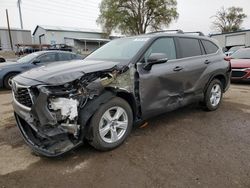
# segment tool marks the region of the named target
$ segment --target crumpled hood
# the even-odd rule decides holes
[[[21,77],[31,79],[45,84],[56,85],[62,84],[73,81],[78,78],[82,77],[85,73],[97,72],[98,71],[111,69],[112,68],[119,64],[119,62],[104,61],[84,60],[76,60],[78,61],[63,62],[59,62],[46,65],[33,69],[32,69],[17,76],[15,80],[18,80],[18,77]]]

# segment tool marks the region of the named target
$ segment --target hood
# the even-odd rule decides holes
[[[231,64],[232,68],[250,68],[250,59],[231,59]]]
[[[9,61],[1,63],[0,64],[0,68],[4,68],[13,67],[19,65],[20,65],[20,63]]]
[[[63,62],[50,64],[46,65],[33,69],[30,70],[19,75],[19,77],[24,77],[22,78],[30,79],[46,84],[54,85],[58,85],[73,81],[81,77],[86,73],[96,72],[98,71],[107,70],[112,68],[119,64],[119,62],[104,61],[84,60],[79,60],[77,61]]]

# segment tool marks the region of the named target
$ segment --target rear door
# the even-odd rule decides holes
[[[205,73],[207,68],[210,63],[209,59],[206,57],[204,48],[203,47],[200,40],[196,38],[184,37],[179,37],[178,40],[178,47],[180,50],[181,57],[178,61],[179,64],[182,70],[181,69],[182,73],[181,75],[182,79],[182,89],[184,101],[183,100],[184,105],[189,103],[197,97],[201,97],[201,96],[203,92],[203,86],[201,85],[201,81]]]
[[[69,61],[73,59],[72,56],[72,54],[70,53],[58,53],[58,60],[61,61]]]

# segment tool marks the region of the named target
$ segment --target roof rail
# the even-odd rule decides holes
[[[202,32],[198,31],[194,32],[184,32],[184,34],[189,34],[196,33],[200,35],[198,36],[205,36]]]
[[[160,33],[171,32],[175,32],[179,34],[183,34],[185,33],[181,30],[159,30],[161,31],[156,31],[148,33],[146,34],[153,34]]]

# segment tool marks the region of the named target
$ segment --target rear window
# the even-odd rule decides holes
[[[71,54],[69,53],[58,53],[59,61],[63,61],[72,60]]]
[[[202,40],[202,43],[204,47],[207,54],[212,54],[217,52],[219,48],[213,43],[209,41],[205,40]]]
[[[188,57],[190,57],[202,55],[202,53],[199,41],[198,39],[186,38],[179,38],[180,47],[182,52],[182,56],[183,58]]]

